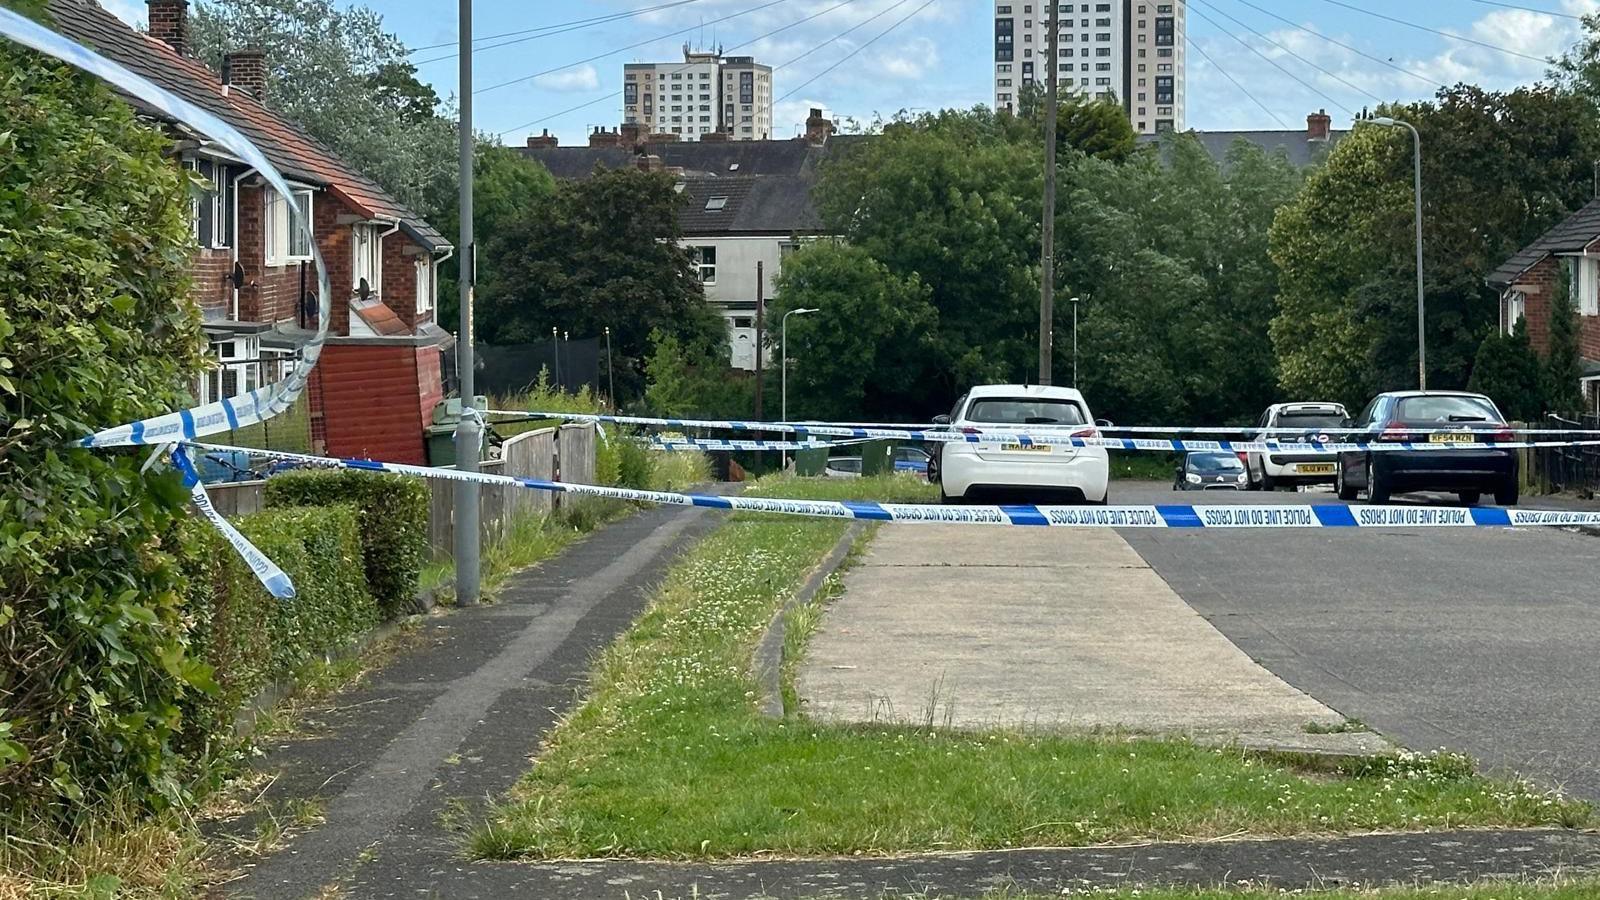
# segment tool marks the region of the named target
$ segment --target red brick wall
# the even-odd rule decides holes
[[[1560,286],[1560,259],[1551,257],[1540,262],[1516,280],[1516,286],[1526,291],[1525,311],[1531,344],[1541,354],[1548,352],[1551,304]],[[1600,360],[1600,316],[1579,315],[1579,355],[1592,360]]]
[[[383,260],[381,299],[414,333],[416,325],[415,306],[416,256],[404,252],[404,248],[415,245],[399,231],[384,238],[382,250]]]
[[[424,421],[418,398],[428,391],[418,382],[430,380],[423,367],[423,351],[411,346],[336,344],[325,347],[314,378],[314,396],[320,397],[322,420],[320,429],[325,438],[327,452],[335,456],[358,457],[413,464],[426,464],[423,434]],[[437,364],[435,359],[431,381],[438,382]]]
[[[239,219],[238,223],[239,261],[244,274],[244,285],[240,291],[240,319],[246,321],[269,322],[294,321],[298,319],[301,278],[299,263],[269,267],[265,265],[264,202],[270,190],[262,187],[251,188],[241,185],[237,202]],[[315,294],[315,267],[308,267],[305,279],[306,289]],[[313,219],[317,217],[321,193],[313,200]]]
[[[203,316],[208,320],[232,318],[232,286],[229,276],[232,270],[231,252],[227,249],[202,249],[195,250],[190,266],[191,282],[189,294],[191,299],[202,311]]]

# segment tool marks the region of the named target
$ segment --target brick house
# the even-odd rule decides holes
[[[1600,409],[1600,198],[1585,205],[1497,268],[1487,277],[1488,284],[1500,292],[1500,330],[1508,334],[1525,317],[1531,343],[1540,354],[1548,351],[1550,314],[1565,277],[1570,294],[1560,300],[1571,303],[1578,312],[1579,346],[1583,369],[1582,387],[1587,407]]]
[[[253,169],[203,137],[134,101],[140,112],[161,123],[174,140],[173,156],[211,186],[192,200],[195,241],[191,289],[218,365],[196,384],[196,399],[205,403],[240,394],[280,378],[317,329],[316,277],[305,236],[290,226],[289,202],[308,212],[333,292],[327,342],[308,389],[313,448],[336,455],[425,464],[423,428],[443,395],[442,362],[454,339],[434,322],[436,266],[453,251],[443,236],[372,181],[261,101],[267,81],[267,59],[255,50],[229,54],[220,77],[189,53],[187,0],[148,0],[149,33],[141,34],[91,0],[50,0],[51,27],[220,117],[248,137],[290,182],[294,198],[281,198]]]

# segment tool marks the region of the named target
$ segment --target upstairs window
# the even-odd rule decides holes
[[[382,241],[381,232],[378,226],[366,224],[353,225],[352,258],[352,290],[357,293],[364,278],[373,296],[381,294],[382,274]]]
[[[712,285],[716,283],[716,246],[697,246],[692,249],[692,257],[699,278],[702,284]]]
[[[275,190],[268,188],[264,227],[266,239],[266,265],[281,265],[311,259],[311,246],[309,238],[303,229],[296,223],[284,197]],[[313,207],[312,191],[308,189],[297,189],[293,191],[294,201],[306,223],[310,224]]]
[[[432,261],[428,259],[421,259],[416,262],[416,312],[419,316],[431,312],[434,307],[435,280]]]

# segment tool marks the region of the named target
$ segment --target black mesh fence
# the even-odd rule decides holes
[[[602,349],[600,338],[578,340],[548,341],[513,345],[476,345],[475,388],[479,395],[510,396],[522,393],[539,381],[541,371],[545,371],[548,384],[568,392],[574,392],[586,386],[593,390],[603,387],[598,380]]]

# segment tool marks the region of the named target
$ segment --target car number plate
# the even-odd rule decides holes
[[[1472,443],[1476,442],[1475,434],[1468,432],[1436,432],[1429,435],[1429,441],[1432,443]]]
[[[1051,445],[1043,445],[1037,444],[1025,445],[1018,443],[1008,443],[1002,445],[1002,450],[1010,452],[1038,452],[1049,453],[1052,449]]]
[[[1330,475],[1335,473],[1335,466],[1332,464],[1301,464],[1296,467],[1299,474],[1312,475]]]

